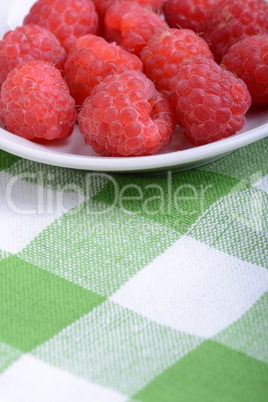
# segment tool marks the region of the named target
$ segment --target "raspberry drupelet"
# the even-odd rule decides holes
[[[0,88],[7,77],[8,73],[16,67],[22,62],[29,62],[35,60],[41,60],[46,61],[58,68],[59,70],[63,70],[66,57],[66,52],[56,37],[49,31],[36,25],[29,24],[29,25],[18,27],[13,31],[8,31],[0,42]]]
[[[168,100],[155,89],[154,85],[143,73],[130,70],[118,75],[112,75],[108,77],[94,89],[91,96],[86,99],[78,117],[80,131],[84,136],[85,142],[93,147],[96,152],[105,156],[131,156],[150,155],[167,146],[171,139],[171,134],[176,126],[176,119],[172,108]]]
[[[24,25],[31,23],[49,29],[58,39],[67,52],[74,46],[77,39],[81,36],[91,33],[96,34],[98,30],[98,17],[94,3],[90,0],[37,0],[32,7],[29,13],[24,20]]]
[[[218,4],[220,0],[167,0],[164,4],[164,12],[165,18],[170,27],[175,28],[181,27],[182,28],[190,29],[198,33],[202,33],[204,28],[204,24],[208,17],[210,12],[214,6]]]
[[[27,63],[22,63],[16,68],[11,71],[3,85],[0,95],[0,114],[1,120],[7,129],[13,133],[30,140],[41,138],[49,140],[66,138],[72,133],[76,117],[76,112],[74,108],[74,101],[69,92],[67,85],[63,79],[58,69],[43,61],[34,61]]]
[[[144,66],[144,71],[148,78],[154,82],[157,88],[167,91],[170,91],[172,79],[177,71],[182,62],[188,59],[201,56],[213,59],[213,56],[206,42],[192,31],[187,29],[183,29],[179,30],[174,28],[153,36],[149,41],[146,47],[141,52],[140,57]]]
[[[71,94],[74,98],[77,106],[81,106],[83,102],[90,94],[93,88],[103,80],[106,76],[114,73],[119,74],[130,69],[138,71],[142,69],[142,61],[136,56],[129,53],[114,43],[108,43],[103,38],[92,35],[87,35],[78,39],[75,46],[68,55],[67,60],[65,64],[64,77],[70,90]]]
[[[188,60],[183,63],[174,78],[172,84],[172,88],[173,92],[171,98],[175,105],[176,115],[187,139],[192,145],[203,145],[232,135],[243,128],[245,121],[245,114],[249,108],[251,103],[251,98],[248,90],[245,84],[241,79],[237,78],[230,72],[224,70],[213,61],[202,57],[192,60]]]
[[[249,37],[233,45],[222,59],[222,63],[226,68],[234,73],[245,82],[252,98],[252,104],[255,106],[260,106],[268,104],[268,35],[258,35]]]
[[[265,0],[222,0],[218,5],[213,8],[205,24],[203,37],[208,43],[214,55],[216,61],[220,63],[223,57],[231,46],[237,42],[249,36],[268,33],[268,5]]]
[[[152,35],[163,32],[169,28],[167,24],[162,20],[160,16],[153,12],[134,3],[125,2],[123,3],[116,3],[108,8],[105,18],[105,38],[110,41],[115,41],[128,51],[135,54],[139,55],[140,51],[144,48]]]

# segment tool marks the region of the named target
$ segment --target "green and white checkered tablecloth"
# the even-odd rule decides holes
[[[203,167],[183,172],[158,175],[108,175],[47,166],[18,158],[0,150],[0,402],[9,402],[268,402],[268,137]]]

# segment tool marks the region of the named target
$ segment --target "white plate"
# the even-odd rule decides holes
[[[242,131],[234,136],[214,143],[194,148],[190,146],[177,129],[172,141],[168,147],[160,153],[152,156],[123,158],[110,158],[98,156],[90,147],[85,145],[77,126],[72,136],[63,141],[54,141],[49,143],[31,142],[10,133],[0,128],[0,148],[8,152],[24,158],[43,163],[70,168],[99,171],[130,172],[147,171],[182,170],[195,167],[209,162],[237,149],[267,136],[268,134],[268,108],[261,110],[253,110],[248,113],[246,125]],[[9,0],[9,2],[0,5],[0,35],[2,39],[5,32],[16,27],[22,23],[23,18],[27,13],[34,0],[24,0],[23,3],[19,0]]]

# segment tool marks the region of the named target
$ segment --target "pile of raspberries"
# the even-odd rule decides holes
[[[23,25],[6,33],[0,43],[0,119],[8,131],[30,140],[44,139],[49,140],[66,138],[72,134],[76,120],[86,143],[102,156],[128,157],[154,154],[169,144],[173,135],[184,135],[193,146],[204,145],[232,135],[241,130],[245,123],[245,115],[250,106],[262,107],[268,104],[268,5],[265,0],[54,0],[37,0],[24,19]],[[174,130],[178,124],[182,130]]]

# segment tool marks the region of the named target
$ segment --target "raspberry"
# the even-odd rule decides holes
[[[77,105],[82,105],[83,101],[89,96],[93,88],[103,80],[108,75],[116,73],[119,74],[126,70],[142,70],[142,61],[136,56],[129,53],[114,43],[108,44],[103,38],[92,35],[87,35],[78,39],[75,46],[69,53],[65,66],[65,79],[69,87],[71,94],[74,98]]]
[[[155,13],[134,3],[116,3],[108,8],[105,18],[105,36],[110,41],[115,41],[128,51],[138,55],[144,46],[145,47],[148,41],[152,35],[156,34],[168,29],[167,24]]]
[[[198,33],[203,32],[204,24],[208,17],[211,9],[221,0],[167,0],[164,5],[164,12],[165,18],[170,27],[178,28],[178,27],[190,29]]]
[[[78,117],[80,131],[84,136],[85,142],[93,147],[96,152],[105,156],[136,156],[154,154],[160,149],[168,145],[171,139],[171,132],[176,128],[176,119],[169,101],[155,89],[154,85],[143,73],[129,70],[119,75],[111,75],[104,79],[104,81],[94,88],[91,96],[86,99]]]
[[[44,27],[50,30],[58,39],[67,52],[74,46],[78,37],[91,33],[97,33],[98,27],[98,16],[95,9],[94,3],[90,0],[37,0],[32,7],[29,13],[24,20],[24,25],[31,23]]]
[[[166,0],[93,0],[94,3],[97,11],[99,15],[101,21],[103,21],[106,12],[110,6],[116,2],[134,2],[139,4],[144,7],[148,7],[150,9],[155,12],[159,12],[162,8],[165,1]]]
[[[155,12],[159,12],[162,10],[165,0],[126,0],[128,1],[135,2],[139,4],[143,7],[148,7],[146,8],[150,9]]]
[[[206,22],[204,28],[204,39],[208,42],[217,62],[221,62],[222,58],[227,52],[230,47],[237,42],[249,36],[268,33],[268,4],[263,0],[236,0],[235,2],[232,0],[222,0],[211,12],[209,17]]]
[[[255,36],[249,37],[233,45],[229,50],[227,54],[223,57],[222,62],[226,67],[226,68],[234,73],[245,82],[252,98],[252,105],[259,106],[268,104],[268,35],[259,35]]]
[[[65,50],[60,44],[57,38],[49,31],[36,25],[29,25],[20,27],[6,33],[0,43],[0,88],[7,77],[8,73],[22,62],[29,62],[35,60],[41,60],[46,61],[54,65],[59,69],[63,70],[66,54]]]
[[[181,63],[187,59],[202,56],[212,59],[214,58],[206,42],[192,31],[187,29],[183,29],[179,30],[174,28],[153,36],[149,41],[147,46],[141,51],[140,56],[144,66],[144,71],[148,78],[152,80],[159,89],[163,90],[170,91],[171,82]]]
[[[76,119],[76,113],[74,107],[74,101],[70,96],[68,88],[59,71],[48,63],[43,61],[32,61],[28,63],[22,63],[10,72],[2,87],[0,98],[0,114],[1,120],[8,130],[13,133],[30,140],[38,138],[42,138],[50,140],[57,138],[65,138],[72,133],[74,124]]]
[[[175,108],[178,121],[181,126],[188,141],[194,145],[203,145],[229,136],[242,129],[245,123],[245,119],[244,115],[250,106],[251,98],[245,83],[230,72],[224,70],[213,61],[202,57],[191,60],[187,60],[181,66],[173,80],[172,84],[173,94],[171,95],[172,101],[176,104]]]

